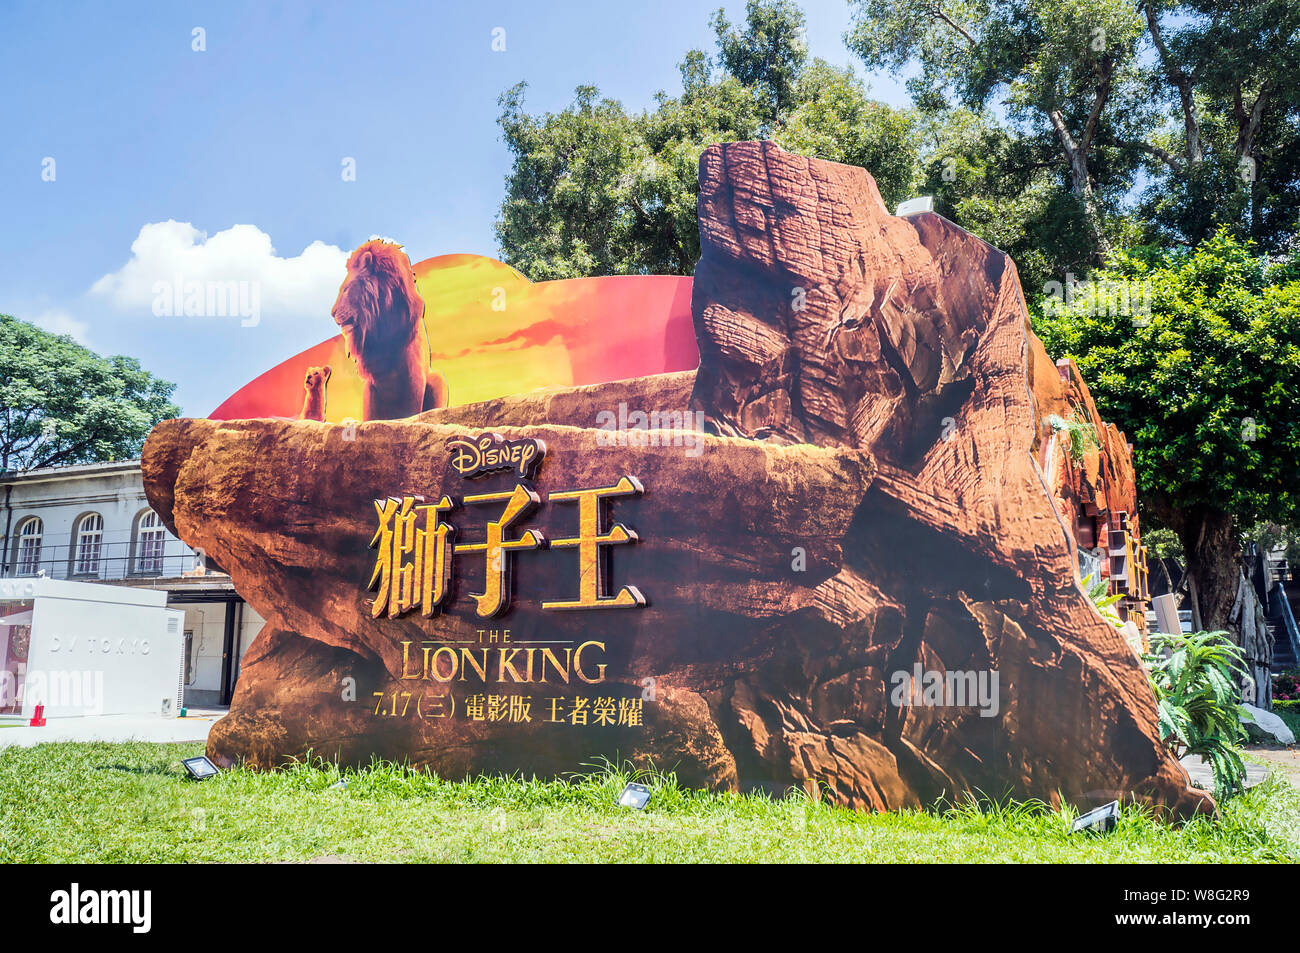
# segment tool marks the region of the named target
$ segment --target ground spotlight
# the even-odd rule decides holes
[[[205,756],[201,755],[183,760],[182,763],[191,778],[195,780],[204,780],[219,773],[219,768]]]
[[[628,783],[621,792],[616,802],[617,806],[641,810],[646,807],[651,795],[650,787],[636,783]]]
[[[1115,800],[1092,810],[1078,817],[1072,824],[1071,832],[1075,833],[1087,830],[1095,830],[1099,832],[1106,833],[1114,829],[1119,817],[1119,801]]]

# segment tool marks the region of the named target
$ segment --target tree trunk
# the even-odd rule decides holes
[[[1167,591],[1175,597],[1176,603],[1181,606],[1181,596],[1176,592],[1170,572],[1164,558],[1158,558],[1158,562],[1165,581]]]
[[[1237,602],[1241,575],[1239,544],[1232,517],[1219,509],[1200,508],[1184,513],[1176,528],[1185,552],[1193,614],[1206,631],[1227,630],[1236,644],[1241,645],[1240,619],[1233,620],[1233,609]]]
[[[1240,627],[1241,637],[1240,644],[1243,650],[1248,671],[1248,678],[1242,678],[1243,701],[1267,710],[1272,708],[1271,664],[1273,652],[1262,607],[1258,600],[1254,587],[1247,576],[1239,569],[1239,595],[1235,605],[1232,620]]]
[[[1077,141],[1069,130],[1059,109],[1048,111],[1048,117],[1057,133],[1063,153],[1070,169],[1071,191],[1082,203],[1087,221],[1097,247],[1099,263],[1111,250],[1104,230],[1101,211],[1092,185],[1088,162],[1089,150],[1095,130],[1095,118],[1105,101],[1108,81],[1105,88],[1099,91],[1089,123],[1082,138]]]

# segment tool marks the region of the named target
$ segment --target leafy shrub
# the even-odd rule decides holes
[[[1274,675],[1273,697],[1276,702],[1295,701],[1300,702],[1300,670],[1292,669]]]
[[[1274,703],[1274,710],[1296,737],[1300,739],[1300,701]]]
[[[1069,443],[1069,456],[1075,466],[1081,465],[1088,446],[1099,449],[1100,443],[1096,430],[1090,422],[1071,419],[1066,419],[1051,413],[1046,419],[1053,431],[1066,433]]]
[[[1240,680],[1248,671],[1241,651],[1224,631],[1151,635],[1151,654],[1144,657],[1158,705],[1160,736],[1178,758],[1190,754],[1200,755],[1211,765],[1217,797],[1229,796],[1243,789],[1245,767],[1238,746],[1247,737],[1240,720],[1245,713],[1240,704]]]

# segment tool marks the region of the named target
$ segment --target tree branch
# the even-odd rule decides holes
[[[1113,75],[1114,61],[1112,56],[1106,55],[1099,63],[1100,81],[1093,104],[1086,122],[1082,139],[1079,146],[1082,152],[1087,153],[1095,136],[1099,121],[1100,115],[1109,96]]]
[[[76,448],[74,447],[68,447],[47,456],[27,469],[38,469],[53,466],[67,459]]]
[[[1147,0],[1143,5],[1149,30],[1169,80],[1178,89],[1184,118],[1188,163],[1194,165],[1203,161],[1203,153],[1201,145],[1199,123],[1196,117],[1191,79],[1181,67],[1172,61],[1167,47],[1151,0]]]
[[[1067,157],[1072,159],[1079,149],[1078,143],[1074,139],[1065,123],[1060,111],[1055,109],[1048,112],[1049,118],[1067,153]]]
[[[1059,109],[1051,109],[1047,114],[1061,142],[1070,168],[1072,191],[1083,203],[1088,221],[1099,250],[1104,253],[1110,252],[1110,245],[1101,222],[1101,215],[1091,185],[1086,150],[1071,134]],[[1094,102],[1094,112],[1099,108]],[[1099,97],[1104,93],[1099,89]]]
[[[962,36],[971,47],[977,46],[976,41],[965,29],[950,18],[942,9],[938,4],[933,4],[928,7],[928,11],[932,18],[941,21]]]
[[[1173,170],[1180,173],[1185,170],[1185,162],[1162,148],[1143,142],[1136,143],[1126,142],[1119,144],[1135,148],[1152,156],[1163,162]]]
[[[1248,114],[1244,109],[1241,97],[1241,83],[1237,86],[1234,96],[1234,114],[1238,117],[1239,129],[1237,148],[1237,156],[1238,160],[1250,155],[1253,150],[1254,138],[1258,131],[1262,120],[1262,113],[1271,90],[1272,80],[1268,79],[1262,83],[1260,91]]]

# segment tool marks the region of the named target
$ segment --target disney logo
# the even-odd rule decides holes
[[[532,438],[523,438],[516,440],[508,440],[495,433],[486,433],[477,437],[457,436],[449,439],[446,446],[451,454],[449,464],[461,477],[468,479],[498,470],[513,469],[524,479],[532,479],[547,450],[544,440]]]

